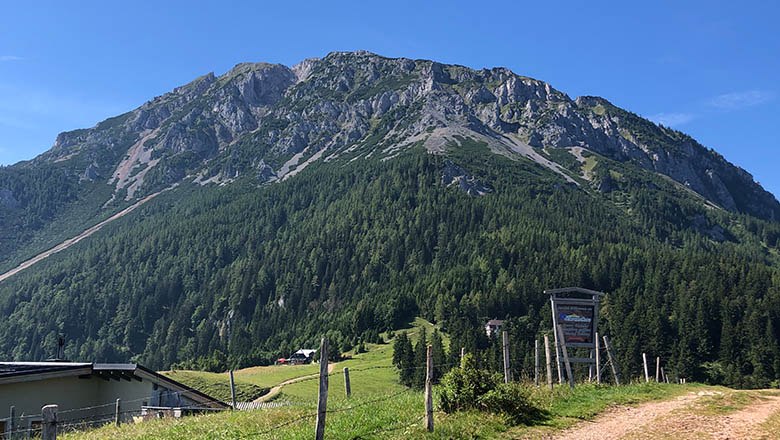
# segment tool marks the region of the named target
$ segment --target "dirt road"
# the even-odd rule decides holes
[[[612,410],[591,421],[584,422],[552,438],[563,440],[612,439],[636,440],[641,439],[773,439],[780,438],[780,433],[774,432],[762,424],[773,415],[780,415],[780,393],[777,389],[763,391],[704,391],[688,394],[669,401],[647,403],[636,407],[623,407]]]
[[[66,249],[97,232],[107,224],[126,215],[163,192],[163,191],[148,196],[142,199],[107,219],[87,229],[78,235],[59,244],[48,250],[41,253],[30,259],[25,261],[15,268],[8,271],[0,275],[0,282],[28,268],[50,256]]]
[[[255,402],[268,402],[274,399],[281,391],[284,386],[305,380],[312,379],[319,377],[319,373],[311,374],[310,375],[302,376],[287,380],[271,388],[269,392],[258,398],[253,401]],[[330,374],[334,369],[335,364],[330,363],[328,366],[328,373]]]

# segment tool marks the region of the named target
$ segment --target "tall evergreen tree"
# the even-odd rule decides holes
[[[447,356],[440,332],[435,328],[431,337],[433,372],[433,377],[435,382],[438,382],[441,378],[449,369],[447,362]]]
[[[412,344],[406,332],[400,332],[396,337],[393,344],[393,365],[399,369],[399,379],[402,384],[409,387],[413,385],[415,368],[414,367],[414,360],[415,356]]]
[[[420,336],[415,346],[414,353],[414,367],[415,365],[414,373],[413,386],[419,389],[423,388],[425,384],[426,373],[427,351],[428,342],[425,328],[422,326]]]

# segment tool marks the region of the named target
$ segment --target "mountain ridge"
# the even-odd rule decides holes
[[[143,168],[133,180],[137,186],[118,178],[117,193],[128,187],[127,199],[135,197],[147,174],[161,162],[164,170],[155,180],[170,184],[196,172],[203,175],[202,180],[221,181],[254,168],[259,174],[280,179],[318,153],[317,159],[330,157],[372,135],[369,121],[380,118],[388,111],[423,105],[411,130],[392,127],[396,132],[379,134],[398,145],[425,138],[432,151],[437,151],[436,137],[452,138],[446,133],[425,134],[427,129],[466,130],[472,136],[493,140],[552,169],[558,168],[534,152],[538,149],[582,147],[620,161],[636,161],[639,166],[670,177],[727,210],[747,213],[770,220],[780,218],[780,206],[775,197],[759,186],[750,174],[681,132],[660,126],[619,108],[602,98],[585,96],[572,99],[542,81],[520,76],[503,67],[476,70],[461,66],[440,64],[433,61],[383,57],[364,51],[333,52],[320,59],[308,59],[291,67],[266,63],[240,63],[222,75],[206,74],[121,116],[101,122],[94,127],[60,134],[52,149],[39,157],[61,162],[85,145],[126,146],[128,135],[146,155],[116,167]],[[270,151],[261,151],[239,163],[223,156],[232,145],[255,135],[254,141],[267,142]],[[329,143],[313,137],[313,127],[339,139]],[[94,177],[98,165],[93,163],[83,171],[84,178]],[[138,197],[160,189],[158,182],[138,192]],[[224,165],[217,171],[207,163],[217,157]],[[314,94],[320,101],[307,108],[307,98]],[[109,133],[118,124],[126,126],[123,133]],[[335,116],[338,126],[320,119]],[[293,160],[298,153],[301,164]],[[255,136],[259,130],[267,136]],[[198,128],[198,123],[211,128]]]

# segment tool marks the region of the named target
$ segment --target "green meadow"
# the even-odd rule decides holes
[[[424,397],[422,392],[408,389],[398,383],[398,372],[392,365],[392,344],[367,344],[367,353],[346,353],[348,359],[331,365],[326,423],[326,439],[477,438],[513,438],[540,437],[594,417],[612,405],[633,405],[650,400],[665,399],[704,387],[700,385],[636,384],[616,386],[582,384],[572,390],[564,386],[551,391],[545,387],[531,390],[531,398],[535,405],[543,410],[545,417],[533,426],[511,426],[498,416],[475,411],[449,414],[436,410],[434,433],[427,433],[423,427]],[[154,440],[270,438],[277,439],[311,439],[314,433],[318,386],[318,365],[254,367],[234,372],[238,387],[247,390],[266,389],[298,377],[299,381],[283,386],[273,400],[290,404],[283,407],[250,411],[232,411],[175,419],[161,419],[118,427],[108,426],[92,430],[61,435],[64,440],[120,439]],[[223,390],[229,375],[201,372],[177,371],[165,373],[177,380],[207,390]],[[417,339],[420,327],[432,330],[432,324],[418,319],[408,331],[412,339]],[[349,398],[345,394],[343,370],[349,367],[352,393]]]

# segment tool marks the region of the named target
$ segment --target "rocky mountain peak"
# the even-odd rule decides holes
[[[367,51],[332,52],[320,59],[307,59],[292,67],[266,63],[240,63],[219,77],[209,73],[148,102],[132,112],[107,120],[88,130],[77,130],[59,135],[52,150],[41,157],[48,160],[65,160],[75,154],[86,154],[82,167],[91,166],[89,176],[114,176],[109,182],[131,199],[189,177],[204,182],[226,182],[248,172],[271,180],[289,178],[317,160],[329,161],[344,156],[392,158],[400,150],[421,142],[432,152],[441,153],[464,137],[484,142],[497,154],[525,157],[571,181],[570,173],[543,154],[547,148],[588,150],[609,159],[663,174],[724,209],[749,213],[764,218],[780,218],[780,204],[746,173],[683,133],[654,124],[599,97],[585,96],[573,100],[543,81],[521,76],[503,67],[478,70],[426,60],[384,57]],[[86,175],[84,167],[77,174]]]

